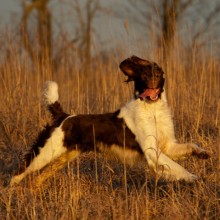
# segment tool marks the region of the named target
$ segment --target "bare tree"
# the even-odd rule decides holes
[[[87,1],[84,6],[80,2],[80,0],[75,0],[73,3],[74,10],[76,14],[77,21],[76,22],[77,24],[75,32],[76,35],[78,40],[80,51],[81,49],[81,56],[83,59],[83,61],[86,72],[90,72],[91,66],[91,56],[92,38],[94,31],[93,26],[94,20],[97,14],[101,9],[100,5],[99,0],[87,0]]]
[[[48,4],[49,0],[31,0],[33,1],[28,4],[27,5],[26,1],[23,1],[23,13],[21,27],[21,31],[22,41],[25,49],[26,49],[30,56],[32,60],[35,60],[36,49],[36,47],[38,51],[37,56],[41,63],[42,62],[46,61],[51,67],[52,61],[52,33],[51,14],[49,9],[48,8]],[[36,35],[33,40],[30,35],[30,31],[28,29],[28,20],[30,16],[35,10],[37,13],[37,30]],[[36,46],[36,42],[37,40],[37,44]]]
[[[37,57],[40,62],[46,62],[52,68],[50,70],[57,69],[57,64],[61,59],[62,55],[74,44],[74,48],[80,52],[83,63],[86,71],[90,71],[91,65],[91,54],[92,38],[94,31],[93,26],[94,20],[98,12],[101,8],[99,0],[88,0],[84,1],[76,0],[72,1],[73,9],[72,16],[76,18],[74,24],[75,30],[73,38],[68,40],[64,43],[63,42],[63,47],[58,50],[53,48],[53,38],[52,23],[51,14],[51,10],[48,5],[51,0],[32,0],[28,3],[26,3],[26,0],[23,0],[23,11],[22,22],[21,26],[22,40],[24,47],[29,54],[30,58],[34,61],[35,60],[36,52],[37,50]],[[31,15],[35,17],[37,21],[37,28],[32,26],[28,28],[28,22],[30,25]],[[35,32],[35,28],[36,30],[36,35],[31,37],[31,33]],[[61,2],[56,4],[65,4],[65,2]]]
[[[156,31],[159,45],[162,47],[163,51],[164,59],[168,57],[173,46],[173,40],[184,17],[187,16],[193,18],[193,16],[198,15],[202,16],[204,21],[199,28],[193,30],[192,37],[192,41],[194,45],[201,37],[216,18],[219,17],[220,7],[220,2],[216,1],[212,1],[213,7],[206,13],[201,13],[201,9],[205,7],[211,2],[203,0],[194,1],[192,0],[153,0],[155,1],[147,0],[129,0],[130,12],[134,21],[143,27],[150,34],[152,30],[149,27],[153,26]],[[191,14],[188,12],[191,11]],[[196,22],[193,24],[196,25]]]

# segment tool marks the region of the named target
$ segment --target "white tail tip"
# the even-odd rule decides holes
[[[56,82],[52,81],[48,81],[44,84],[42,98],[43,102],[47,105],[53,104],[54,102],[58,101],[59,96],[58,93],[58,86]]]

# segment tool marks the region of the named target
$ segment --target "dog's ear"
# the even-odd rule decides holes
[[[133,57],[128,58],[121,62],[119,67],[126,76],[128,76],[127,82],[134,80],[136,75],[141,71],[142,71],[144,67],[151,65],[152,64],[148,61],[140,58],[136,56],[131,56]]]

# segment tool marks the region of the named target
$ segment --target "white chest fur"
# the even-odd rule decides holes
[[[155,144],[163,151],[166,147],[167,144],[171,142],[175,142],[174,130],[173,125],[171,114],[166,99],[165,94],[163,94],[161,99],[156,102],[150,103],[145,102],[139,99],[129,101],[124,107],[122,107],[120,112],[119,117],[124,119],[128,127],[135,135],[137,140],[141,146],[145,145],[145,147],[153,147],[150,145]]]

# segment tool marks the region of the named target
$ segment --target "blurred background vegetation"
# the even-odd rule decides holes
[[[19,50],[20,54],[27,53],[31,62],[46,62],[50,67],[53,73],[56,71],[65,54],[77,54],[77,59],[87,71],[91,71],[91,65],[92,59],[97,58],[107,59],[110,54],[123,50],[129,55],[134,54],[150,57],[149,50],[153,50],[161,54],[160,58],[166,63],[166,60],[173,59],[172,52],[176,49],[175,42],[180,42],[184,50],[193,51],[189,56],[197,56],[204,50],[210,55],[219,59],[220,31],[220,2],[216,0],[210,2],[205,0],[129,0],[125,1],[89,0],[33,0],[7,1],[1,0],[2,7],[0,19],[1,29],[1,40],[0,45],[1,51],[1,55],[7,59],[9,55],[8,46],[5,40],[5,30],[10,30],[11,40],[15,43],[19,42],[20,46]],[[143,45],[148,51],[143,52]],[[4,8],[9,10],[4,12]],[[124,45],[120,49],[120,45]]]

